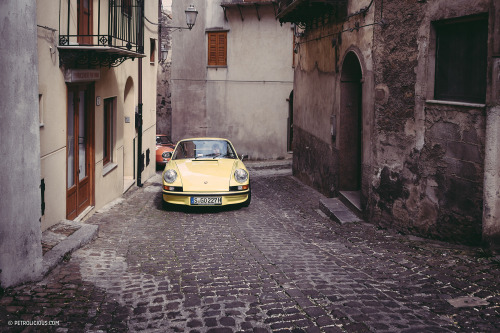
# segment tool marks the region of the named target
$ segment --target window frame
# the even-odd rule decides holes
[[[150,38],[150,64],[153,65],[155,64],[156,58],[156,39],[154,38]]]
[[[114,111],[116,103],[116,97],[104,99],[103,116],[103,167],[112,162],[113,158],[114,124]]]
[[[446,19],[432,22],[431,31],[431,36],[429,45],[430,49],[429,64],[429,82],[428,96],[431,96],[432,101],[468,104],[484,104],[487,97],[487,81],[488,35],[488,15],[473,15],[454,19]],[[486,30],[475,34],[472,42],[463,47],[471,50],[476,42],[480,33],[484,33],[485,40],[482,43],[480,51],[484,59],[480,69],[478,64],[472,71],[478,73],[482,77],[472,82],[481,82],[481,93],[472,94],[468,95],[464,93],[467,89],[467,79],[462,80],[464,85],[454,90],[449,88],[446,82],[452,80],[456,82],[453,78],[447,80],[442,78],[441,74],[450,69],[451,63],[444,66],[440,58],[439,46],[444,34],[448,33],[452,30],[457,30],[457,26],[463,28],[474,24],[481,25]],[[467,57],[463,55],[462,63],[466,62]],[[453,39],[453,33],[445,37]],[[461,66],[465,68],[473,68],[470,66]],[[469,84],[469,86],[478,84]]]

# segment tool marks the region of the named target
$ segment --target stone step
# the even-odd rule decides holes
[[[337,198],[321,198],[319,205],[320,210],[324,213],[331,219],[341,224],[353,222],[360,222],[364,221],[351,211],[347,206],[343,204],[341,200]]]
[[[360,191],[339,191],[339,195],[338,197],[347,208],[361,219],[363,218],[363,211],[361,207],[361,195]]]

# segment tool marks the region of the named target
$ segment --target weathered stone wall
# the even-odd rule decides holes
[[[334,149],[329,145],[312,134],[303,130],[299,127],[294,127],[294,142],[293,167],[293,175],[304,183],[317,189],[324,194],[328,196],[335,196],[335,191],[338,187],[338,150]]]
[[[159,60],[157,83],[157,120],[156,129],[158,134],[165,134],[171,137],[172,133],[172,113],[170,80],[171,78],[171,32],[169,28],[172,20],[170,12],[162,12],[160,17],[161,27],[161,33],[159,37],[158,54],[158,62]]]
[[[433,96],[432,86],[434,77],[430,69],[434,60],[432,52],[432,21],[488,12],[488,1],[439,1],[417,3],[413,2],[384,2],[382,16],[387,25],[375,29],[373,51],[376,92],[375,110],[377,139],[374,148],[375,156],[371,192],[368,202],[369,215],[372,221],[381,225],[395,227],[404,232],[468,244],[479,244],[481,237],[485,126],[485,107],[455,103],[431,103]],[[380,8],[381,0],[376,4]]]

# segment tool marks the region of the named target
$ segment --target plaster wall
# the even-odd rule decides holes
[[[0,2],[0,24],[3,38],[0,50],[0,69],[2,73],[0,84],[0,152],[2,157],[1,162],[0,185],[2,189],[0,197],[0,287],[4,288],[35,279],[38,275],[42,264],[41,233],[40,227],[41,203],[39,188],[40,180],[40,146],[38,104],[38,90],[36,78],[38,74],[36,40],[36,4],[29,0]]]
[[[276,20],[271,6],[259,6],[260,21],[254,7],[242,7],[241,14],[236,7],[226,9],[227,21],[225,20],[223,10],[218,1],[207,1],[204,10],[197,8],[204,15],[199,16],[191,35],[183,35],[185,40],[189,39],[201,43],[202,47],[181,48],[173,34],[172,78],[173,84],[172,98],[173,108],[173,131],[175,140],[181,137],[204,135],[225,137],[231,140],[241,154],[247,154],[252,159],[287,158],[287,138],[288,98],[293,88],[292,49],[292,31],[289,24],[281,25]],[[207,59],[207,43],[205,30],[228,30],[227,51],[227,67],[206,67]],[[198,24],[203,34],[202,41],[195,30]],[[190,79],[180,80],[181,73]],[[204,69],[199,68],[197,63],[203,63]],[[187,64],[193,65],[188,72]],[[175,54],[184,54],[180,58]],[[174,2],[174,17],[176,12]],[[177,9],[183,10],[184,6]]]
[[[64,73],[59,67],[59,54],[57,48],[59,37],[58,27],[59,17],[59,12],[51,5],[51,1],[45,0],[37,0],[36,5],[36,20],[37,24],[48,28],[37,27],[37,41],[39,74],[37,78],[40,107],[39,122],[41,173],[40,177],[45,183],[45,211],[41,219],[41,227],[43,231],[66,217],[66,204],[60,204],[66,202],[66,158],[67,104],[67,89],[64,80]]]
[[[199,12],[195,25],[191,31],[187,30],[173,31],[171,34],[173,47],[172,52],[171,84],[172,94],[172,140],[177,141],[184,138],[194,136],[204,136],[206,132],[205,114],[206,110],[205,104],[206,98],[205,80],[206,74],[206,45],[205,36],[206,8],[207,2],[198,0],[194,1],[183,0],[172,2],[172,26],[186,26],[184,11],[192,2]]]
[[[210,135],[228,137],[239,151],[253,159],[274,159],[287,157],[287,138],[288,98],[293,88],[292,50],[293,37],[290,24],[280,25],[274,17],[274,9],[270,6],[259,6],[260,21],[254,7],[242,7],[241,12],[236,8],[226,9],[227,22],[224,21],[223,12],[220,6],[211,18],[214,25],[225,24],[225,28],[229,29],[228,36],[227,68],[207,68],[207,127]],[[217,16],[219,21],[214,22]]]

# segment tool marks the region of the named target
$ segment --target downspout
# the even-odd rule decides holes
[[[142,57],[138,57],[138,108],[136,116],[136,125],[138,129],[138,142],[137,157],[138,161],[137,176],[137,187],[143,187],[141,176],[142,172],[144,169],[144,155],[142,151],[143,119],[142,114],[143,109],[142,96]],[[139,29],[141,29],[139,35],[140,40],[139,43],[143,45],[138,47],[142,48],[142,53],[144,53],[144,13],[143,2],[139,8],[140,12],[139,16],[140,20]]]
[[[142,59],[140,56],[138,59],[138,111],[136,117],[136,123],[138,126],[138,144],[137,157],[138,161],[137,176],[137,187],[142,187],[143,186],[141,178],[141,175],[144,168],[144,156],[142,152],[142,138],[143,124],[142,111],[143,107],[142,98]]]

